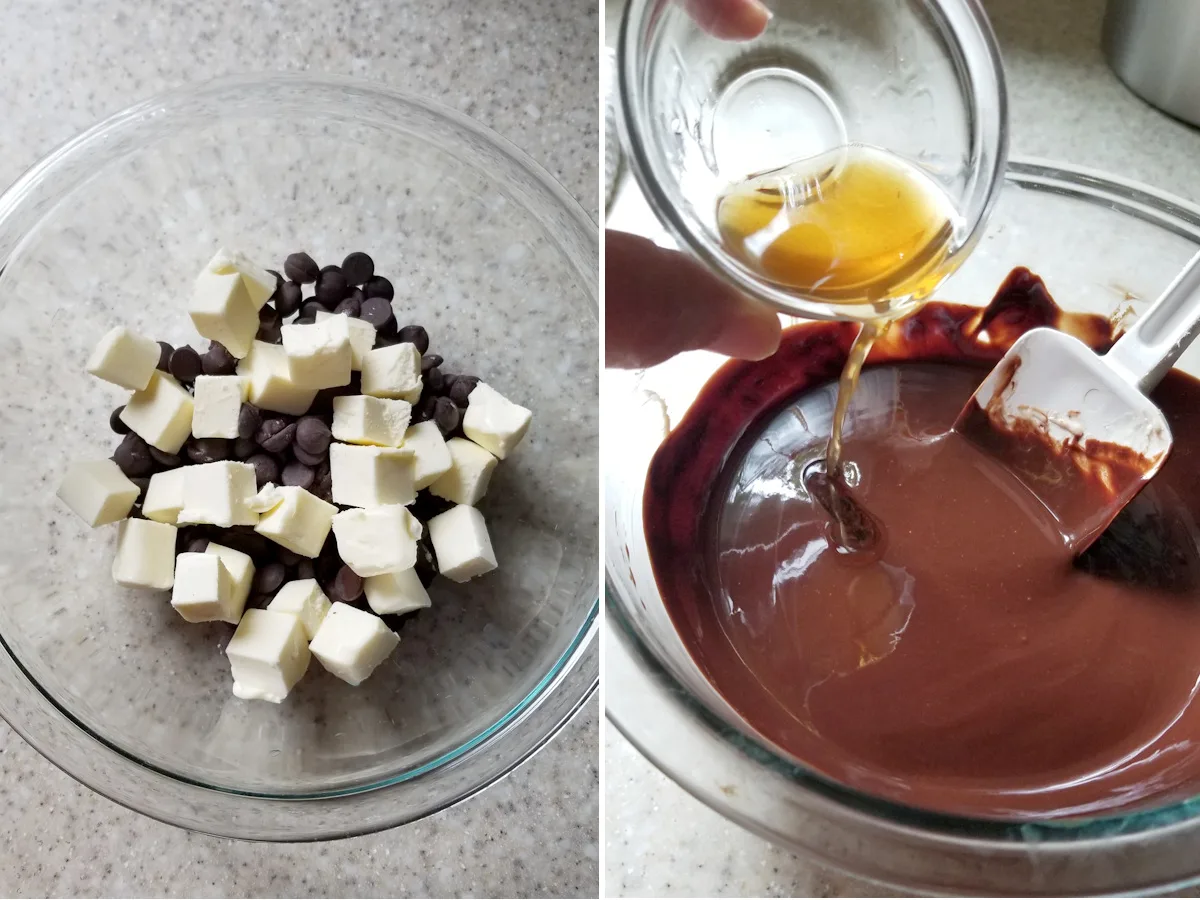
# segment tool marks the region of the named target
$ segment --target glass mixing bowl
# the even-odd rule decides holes
[[[750,176],[857,143],[883,149],[920,169],[947,197],[958,216],[947,250],[952,257],[972,246],[999,190],[1007,148],[1006,98],[1002,66],[993,32],[977,0],[766,0],[774,16],[761,36],[746,42],[720,40],[699,29],[678,0],[630,0],[620,29],[618,69],[623,134],[632,170],[648,202],[676,240],[737,288],[783,311],[820,319],[874,319],[880,312],[869,302],[824,302],[770,282],[724,249],[717,226],[717,199],[727,187]]]
[[[612,436],[606,441],[605,492],[606,574],[605,673],[607,716],[650,760],[689,792],[732,820],[773,841],[856,875],[926,893],[1061,896],[1107,893],[1133,894],[1183,885],[1200,877],[1200,798],[1138,813],[1069,822],[1008,822],[939,815],[887,803],[838,785],[799,765],[756,737],[700,673],[669,620],[649,565],[641,515],[646,466],[671,423],[678,422],[723,356],[695,351],[643,372],[605,371],[602,381],[603,410]],[[1015,162],[1009,164],[1000,199],[975,250],[937,293],[942,300],[983,306],[1012,267],[1024,264],[1043,277],[1052,295],[1066,310],[1126,317],[1146,307],[1200,247],[1200,207],[1112,176],[1054,164]],[[1192,345],[1177,367],[1200,376],[1200,346]]]
[[[593,692],[598,679],[598,611],[597,234],[595,225],[561,187],[516,148],[468,119],[428,101],[347,80],[255,76],[180,90],[129,108],[53,152],[0,197],[0,376],[3,380],[0,563],[8,588],[0,612],[0,713],[32,745],[79,780],[120,803],[186,828],[242,838],[296,840],[343,836],[400,824],[452,804],[498,779],[543,745]],[[449,371],[479,373],[534,411],[534,425],[521,449],[499,468],[483,505],[501,567],[487,577],[459,586],[441,578],[431,587],[432,607],[403,625],[399,649],[362,687],[352,688],[314,665],[283,705],[235,700],[224,649],[232,627],[183,623],[162,594],[122,590],[110,578],[116,528],[89,529],[53,497],[68,461],[112,453],[108,414],[125,396],[83,371],[91,346],[118,322],[163,340],[207,346],[191,329],[185,311],[194,277],[219,245],[241,248],[271,267],[302,247],[323,263],[366,249],[395,285],[397,319],[426,326]]]

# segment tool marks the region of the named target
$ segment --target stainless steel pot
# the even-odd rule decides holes
[[[1200,126],[1200,0],[1108,0],[1103,31],[1103,49],[1110,65],[1123,82],[1138,95],[1169,114]]]

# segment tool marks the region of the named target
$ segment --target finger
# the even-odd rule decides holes
[[[758,0],[683,0],[688,13],[699,26],[717,38],[732,40],[749,40],[762,33],[771,17],[769,10]]]
[[[656,247],[650,240],[621,232],[607,231],[605,257],[606,366],[622,368],[650,367],[686,350],[705,349],[744,359],[763,359],[778,349],[781,323],[773,311],[731,288],[685,254]]]

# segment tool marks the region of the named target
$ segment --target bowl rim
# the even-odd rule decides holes
[[[605,675],[620,667],[633,682],[653,686],[655,714],[696,730],[722,758],[721,765],[753,765],[765,780],[802,794],[792,803],[811,803],[813,813],[833,828],[857,827],[875,838],[902,840],[910,853],[968,853],[1015,864],[1035,851],[1047,852],[1060,862],[1089,853],[1144,850],[1148,837],[1186,841],[1193,851],[1200,842],[1200,795],[1148,810],[1086,817],[1065,822],[973,817],[937,812],[874,797],[813,771],[775,749],[770,743],[737,727],[696,697],[643,640],[625,612],[605,548]],[[968,883],[915,883],[876,860],[851,859],[797,838],[757,817],[739,798],[716,788],[712,778],[701,777],[669,761],[668,746],[635,721],[638,716],[623,692],[605,691],[605,718],[653,765],[687,793],[727,819],[772,842],[807,855],[841,872],[910,890],[968,894],[981,890]],[[1037,157],[1008,159],[1002,184],[1104,203],[1114,211],[1146,221],[1200,245],[1200,204],[1125,177],[1090,168]],[[1200,879],[1200,861],[1187,872],[1171,872],[1149,883],[1135,882],[1102,889],[1122,892],[1180,887]],[[1069,895],[1069,887],[1042,884],[1038,891]]]
[[[237,790],[203,784],[137,758],[87,727],[34,680],[0,634],[0,717],[44,758],[93,791],[125,807],[171,825],[223,837],[270,841],[312,841],[366,834],[414,821],[463,801],[504,777],[552,740],[597,691],[599,684],[599,584],[574,637],[527,694],[493,724],[436,758],[397,775],[326,792],[276,794]],[[592,252],[598,253],[598,223],[554,177],[515,144],[474,119],[439,102],[408,92],[351,77],[302,73],[261,73],[230,75],[157,93],[109,116],[61,144],[30,166],[0,196],[0,275],[30,229],[22,229],[6,246],[3,226],[21,212],[39,223],[55,204],[40,203],[36,193],[57,176],[75,176],[71,190],[87,179],[69,170],[76,156],[184,105],[237,92],[291,91],[358,94],[398,111],[416,110],[476,139],[521,172],[590,241]],[[451,771],[460,783],[449,796],[426,797],[410,808],[403,807],[396,792],[431,786],[435,777]],[[588,282],[582,265],[574,262],[598,318],[598,254]]]

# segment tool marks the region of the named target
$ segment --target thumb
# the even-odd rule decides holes
[[[660,248],[645,238],[615,231],[606,231],[605,278],[606,366],[621,368],[649,367],[687,350],[706,349],[743,359],[762,359],[776,352],[781,334],[779,318],[772,310],[736,291],[685,254]]]
[[[748,40],[756,37],[764,31],[772,14],[760,0],[684,0],[684,5],[690,17],[703,29],[718,38],[732,40]]]

